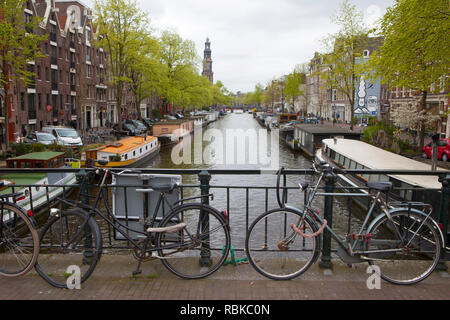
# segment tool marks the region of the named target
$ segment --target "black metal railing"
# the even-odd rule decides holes
[[[210,204],[220,210],[226,209],[229,218],[232,232],[232,244],[236,251],[244,251],[245,237],[251,223],[257,216],[270,209],[279,207],[276,197],[276,187],[274,179],[265,179],[272,181],[266,185],[251,185],[245,184],[221,185],[212,183],[219,175],[232,176],[234,181],[248,181],[248,176],[254,176],[266,173],[260,170],[198,169],[158,169],[139,168],[130,170],[148,174],[160,174],[181,175],[187,182],[180,185],[181,197],[212,193],[214,197]],[[404,175],[437,176],[442,188],[429,189],[425,188],[403,188],[395,187],[393,191],[421,191],[422,201],[428,204],[431,198],[437,200],[432,205],[436,208],[434,215],[444,233],[446,249],[442,255],[441,262],[450,260],[448,229],[448,220],[450,200],[450,171],[441,171],[437,172],[427,171],[397,170],[347,170],[346,175]],[[39,187],[45,189],[47,198],[44,207],[39,209],[42,215],[49,212],[52,201],[49,197],[49,188],[57,186],[62,189],[62,194],[80,199],[86,203],[91,202],[97,191],[95,183],[87,178],[95,169],[39,169],[35,168],[7,169],[0,168],[0,174],[18,172],[43,172],[58,172],[73,173],[77,175],[77,183],[69,185],[14,185],[13,193],[22,188],[28,189],[31,196],[33,188]],[[319,187],[329,194],[320,200],[325,219],[332,225],[333,217],[337,215],[335,201],[340,201],[340,207],[346,207],[345,213],[346,221],[341,222],[342,233],[350,232],[350,227],[358,217],[354,197],[346,197],[344,192],[340,198],[339,193],[345,190],[352,192],[368,190],[366,187],[351,187],[338,185],[334,175],[325,176],[324,185]],[[281,187],[284,201],[292,200],[301,204],[307,200],[307,194],[300,195],[296,182],[302,179],[309,179],[315,172],[311,169],[291,169],[282,171],[283,182]],[[114,241],[114,230],[108,225],[103,235],[105,248],[116,249],[124,249],[129,247],[122,240]],[[332,248],[331,238],[328,233],[324,231],[321,263],[323,267],[330,267]],[[114,185],[108,184],[106,195],[110,201],[112,189],[123,189],[126,203],[127,189],[135,189],[143,185]],[[362,202],[371,200],[362,194]],[[30,205],[31,209],[36,208],[31,198]],[[445,264],[441,263],[440,267],[445,268]],[[272,171],[271,177],[276,177]],[[122,171],[118,168],[113,170]],[[79,190],[89,190],[84,192]]]

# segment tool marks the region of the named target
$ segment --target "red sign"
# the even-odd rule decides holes
[[[52,106],[51,105],[47,105],[46,108],[46,109],[48,112],[52,111]]]

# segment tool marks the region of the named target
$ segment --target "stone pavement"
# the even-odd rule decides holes
[[[337,260],[333,260],[333,271],[319,269],[318,262],[300,277],[289,281],[273,281],[260,276],[249,264],[227,265],[208,278],[197,280],[188,280],[180,279],[166,270],[159,261],[146,262],[143,266],[143,274],[135,278],[130,277],[136,265],[135,259],[128,255],[117,255],[105,254],[102,258],[92,276],[82,286],[81,290],[65,290],[53,288],[43,280],[33,271],[24,277],[16,278],[8,278],[0,277],[0,300],[139,300],[281,300],[437,300],[450,300],[450,276],[448,272],[434,272],[429,278],[418,284],[410,286],[396,286],[381,280],[381,289],[368,290],[366,283],[369,274],[366,273],[367,264],[358,265],[353,269]]]

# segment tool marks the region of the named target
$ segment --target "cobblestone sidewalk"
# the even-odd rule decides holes
[[[158,260],[144,264],[142,275],[132,279],[131,272],[137,264],[129,255],[104,255],[92,276],[83,284],[81,290],[65,290],[53,288],[40,278],[34,271],[23,277],[15,279],[0,277],[0,300],[7,300],[109,300],[113,299],[178,300],[334,300],[409,300],[413,299],[428,300],[450,300],[450,275],[446,272],[434,272],[429,278],[418,284],[410,286],[396,286],[383,281],[379,290],[369,290],[365,284],[369,275],[366,271],[367,265],[358,265],[355,270],[337,261],[333,261],[334,265],[333,271],[319,269],[317,263],[303,275],[291,281],[273,281],[260,276],[249,264],[224,266],[218,272],[207,278],[199,280],[188,280],[180,279],[168,272]]]

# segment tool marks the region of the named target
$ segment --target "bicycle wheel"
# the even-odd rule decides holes
[[[13,204],[7,203],[0,203],[0,219],[1,223],[0,228],[0,274],[7,277],[16,277],[26,274],[34,265],[38,257],[39,251],[39,240],[38,233],[30,220],[22,209]]]
[[[36,264],[35,268],[39,275],[51,285],[58,288],[67,288],[67,281],[71,273],[68,269],[69,267],[76,266],[80,268],[80,283],[83,283],[92,274],[101,255],[102,245],[101,233],[97,222],[84,211],[77,209],[73,209],[60,213],[58,216],[50,218],[48,222],[43,227],[40,235],[41,249],[40,255]]]
[[[245,245],[248,259],[252,265],[258,272],[264,276],[274,280],[287,280],[295,278],[303,273],[315,262],[319,255],[320,245],[320,236],[309,238],[305,238],[294,232],[290,226],[291,223],[303,228],[303,233],[312,234],[318,230],[317,226],[310,216],[306,215],[303,223],[299,226],[301,214],[291,209],[283,208],[278,208],[267,212],[259,216],[251,225],[248,232]]]
[[[156,237],[156,243],[157,247],[162,248],[158,252],[162,258],[161,261],[165,267],[177,276],[188,279],[196,279],[205,277],[215,272],[222,266],[226,259],[231,245],[230,234],[228,226],[224,216],[211,207],[205,205],[195,204],[187,204],[174,209],[174,211],[164,218],[160,225],[162,227],[166,227],[182,221],[186,224],[186,227],[176,233],[158,233]]]
[[[412,284],[423,280],[430,275],[436,266],[439,260],[441,247],[441,242],[439,234],[432,222],[430,218],[424,221],[425,215],[414,212],[403,211],[390,214],[392,221],[385,216],[373,225],[368,231],[371,237],[367,245],[367,250],[382,250],[378,253],[366,254],[370,258],[374,258],[368,264],[379,266],[382,279],[395,284]]]

